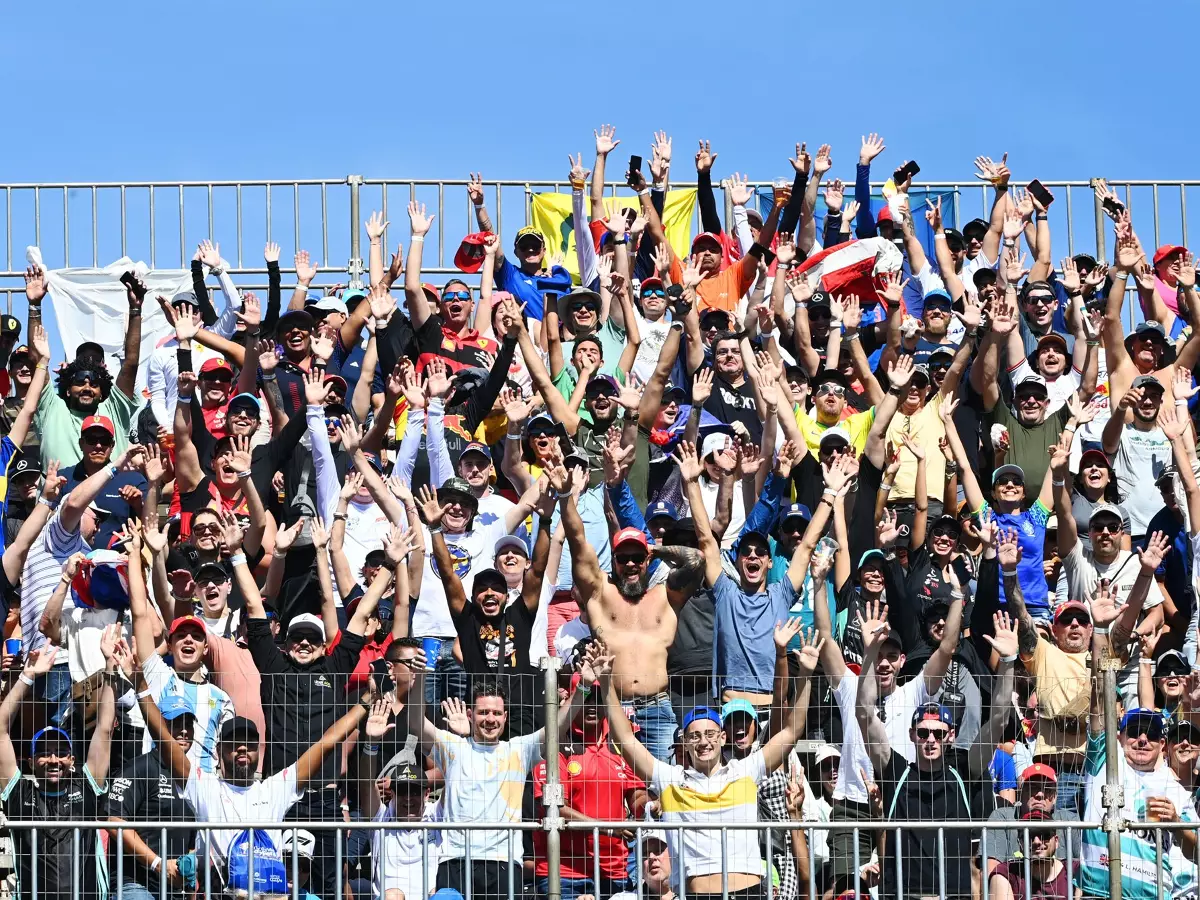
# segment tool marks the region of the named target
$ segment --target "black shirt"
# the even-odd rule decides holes
[[[716,374],[714,369],[713,391],[703,408],[724,423],[742,422],[746,427],[754,443],[759,443],[762,435],[762,423],[759,418],[754,388],[749,379],[744,379],[742,385],[735,387]]]
[[[267,619],[249,618],[247,624],[248,645],[255,665],[261,674],[260,693],[267,729],[266,738],[267,752],[263,767],[264,777],[274,774],[295,762],[304,751],[318,742],[322,736],[347,710],[346,684],[349,674],[355,669],[366,637],[346,631],[330,654],[307,666],[298,665],[275,644]],[[329,753],[323,759],[320,775],[312,780],[314,788],[336,783],[340,769],[339,754]]]
[[[941,873],[945,874],[945,896],[971,897],[971,832],[966,828],[946,828],[942,833],[943,851],[939,860],[939,832],[935,829],[902,829],[898,839],[895,831],[889,831],[884,879],[881,896],[897,896],[897,859],[902,867],[900,878],[904,896],[938,896]],[[890,821],[946,822],[970,819],[970,807],[965,783],[953,767],[945,765],[932,771],[923,771],[893,750],[887,766],[877,779],[883,795],[885,818]]]
[[[669,675],[711,675],[713,668],[714,629],[715,615],[715,599],[711,588],[702,585],[688,600],[677,613],[677,627],[674,641],[668,649],[666,668]]]
[[[129,761],[112,780],[106,800],[107,815],[131,822],[189,822],[195,820],[190,807],[178,794],[172,777],[162,764],[157,751],[152,750]],[[161,829],[148,828],[138,831],[138,835],[155,854],[163,857],[164,861],[158,872],[151,872],[135,854],[127,853],[122,864],[124,881],[141,884],[157,896],[160,883],[160,873],[167,861],[187,854],[195,845],[195,830],[169,829],[166,833],[166,846],[164,850]],[[123,844],[114,839],[114,856],[123,852]],[[114,879],[117,869],[115,860],[112,869]]]
[[[22,897],[31,897],[36,866],[37,900],[99,900],[101,895],[98,874],[104,862],[104,853],[99,830],[81,830],[78,865],[74,864],[74,829],[49,827],[46,823],[57,821],[99,821],[102,791],[94,784],[85,766],[80,775],[64,781],[62,793],[50,794],[39,789],[31,777],[19,773],[5,786],[0,806],[9,821],[32,821],[42,824],[35,832],[24,828],[9,830],[14,843],[17,866],[19,891]]]
[[[544,695],[541,689],[541,673],[531,665],[528,653],[536,610],[530,610],[519,596],[497,616],[487,617],[476,603],[468,601],[460,614],[452,614],[462,653],[463,666],[472,682],[476,677],[493,678],[499,677],[508,694],[506,705],[509,711],[510,734],[514,736],[530,733],[538,727],[535,723],[543,719],[539,698]]]

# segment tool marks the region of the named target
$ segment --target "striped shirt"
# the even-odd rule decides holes
[[[90,548],[83,539],[78,527],[71,533],[61,523],[61,509],[53,514],[29,550],[21,577],[21,606],[20,617],[23,639],[23,652],[27,654],[46,646],[47,641],[38,628],[41,616],[60,579],[67,560],[77,552],[87,553]]]
[[[144,677],[156,703],[160,705],[164,696],[173,695],[183,697],[196,712],[193,743],[187,754],[190,761],[204,772],[218,772],[217,735],[221,724],[235,716],[234,705],[228,694],[210,683],[192,683],[183,679],[155,653],[142,663]],[[144,751],[149,752],[152,742],[147,732],[144,741]]]
[[[449,824],[467,822],[500,823],[521,821],[524,787],[532,768],[542,757],[543,730],[487,746],[439,729],[431,754],[435,764],[444,772],[443,819]],[[442,860],[467,857],[466,841],[470,840],[470,857],[475,863],[484,860],[509,861],[520,865],[523,855],[522,842],[519,835],[512,840],[510,853],[509,833],[500,828],[489,830],[456,831],[448,829],[442,832]]]
[[[707,777],[694,769],[656,761],[649,789],[659,795],[662,806],[662,824],[665,829],[672,860],[682,859],[683,877],[690,878],[723,872],[762,875],[764,870],[757,831],[730,829],[726,834],[728,861],[726,868],[722,864],[722,837],[718,827],[733,822],[758,822],[758,785],[767,775],[761,748],[745,758],[723,764]],[[682,830],[682,849],[679,831],[671,830],[675,823],[711,823],[715,830]]]

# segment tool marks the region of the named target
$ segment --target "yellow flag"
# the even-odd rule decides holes
[[[545,236],[549,256],[561,253],[564,257],[564,265],[572,275],[574,281],[579,282],[579,268],[575,245],[575,235],[572,208],[572,195],[568,193],[547,192],[535,194],[532,199],[530,224]],[[685,260],[689,252],[692,235],[692,221],[696,200],[696,189],[668,190],[662,216],[664,230],[676,256]],[[639,208],[637,197],[606,197],[604,203],[606,215],[611,215],[626,207]],[[590,209],[590,200],[585,200],[586,208]]]

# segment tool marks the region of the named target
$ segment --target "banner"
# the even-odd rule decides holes
[[[128,313],[127,290],[119,279],[126,272],[133,271],[148,288],[143,308],[140,360],[134,396],[136,401],[146,384],[146,373],[150,358],[160,340],[174,334],[156,299],[159,294],[169,299],[178,292],[192,289],[191,271],[183,270],[150,271],[146,265],[124,257],[104,268],[74,268],[51,270],[45,269],[39,248],[31,246],[26,251],[27,262],[44,268],[48,293],[66,358],[73,359],[78,345],[85,341],[94,341],[103,347],[108,368],[115,379],[122,360]]]
[[[563,264],[571,274],[574,281],[579,282],[579,265],[575,247],[575,236],[571,193],[546,192],[535,194],[532,199],[530,224],[541,232],[547,242],[548,255],[563,254]],[[677,258],[686,259],[689,252],[692,235],[692,221],[696,200],[696,189],[682,189],[667,191],[662,218],[664,230]],[[604,204],[606,214],[611,215],[626,207],[640,208],[637,196],[623,197],[605,197]],[[590,199],[585,199],[585,209],[590,210]]]

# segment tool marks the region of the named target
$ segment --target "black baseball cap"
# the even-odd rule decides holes
[[[256,724],[251,720],[242,716],[236,716],[225,722],[221,727],[218,734],[218,743],[235,742],[244,742],[248,745],[258,746],[259,738],[259,732]]]

